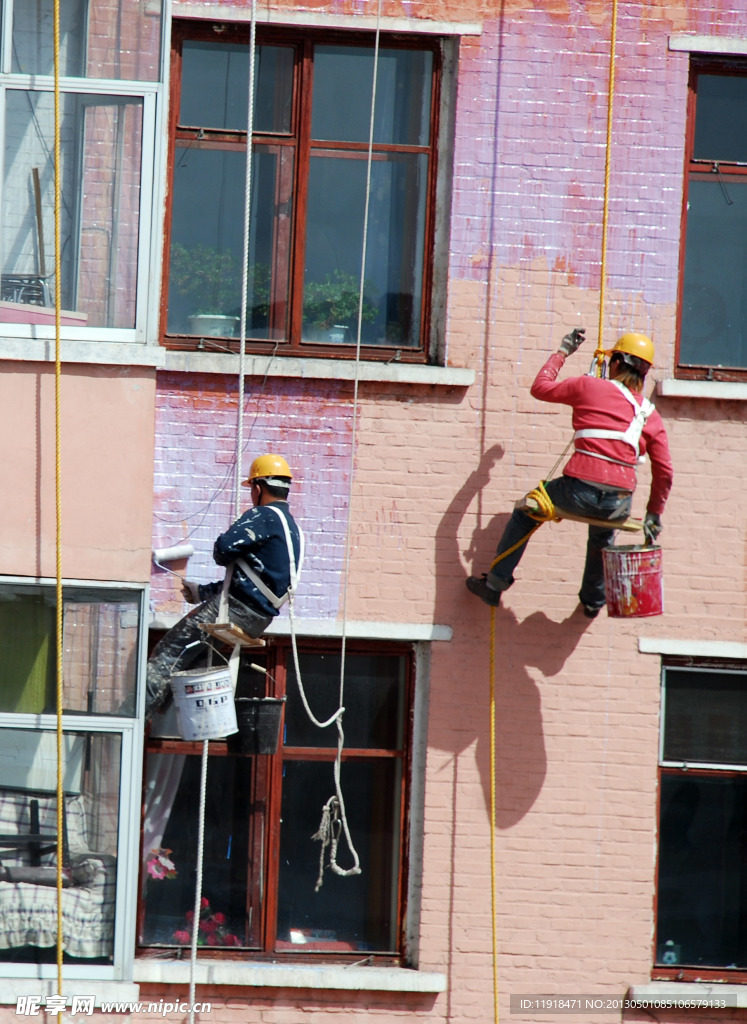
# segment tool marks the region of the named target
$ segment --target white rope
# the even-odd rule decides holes
[[[201,912],[205,818],[206,789],[208,758],[208,740],[204,740],[202,749],[198,831],[195,896],[192,927],[190,966],[189,997],[189,1020],[190,1024],[194,1022],[197,946]]]
[[[243,256],[242,265],[242,285],[240,323],[239,376],[238,395],[238,417],[235,468],[235,492],[234,499],[235,519],[240,515],[241,457],[243,450],[246,335],[248,292],[251,196],[252,180],[252,162],[253,152],[252,143],[254,116],[256,33],[256,0],[252,0],[251,9],[247,133],[245,187]]]
[[[235,463],[234,518],[240,515],[241,476],[241,457],[243,450],[243,431],[245,376],[246,326],[248,294],[248,273],[250,225],[253,117],[254,113],[255,58],[256,46],[256,0],[252,0],[251,13],[246,162],[244,217],[244,242],[243,249],[239,363],[237,409],[237,430]],[[201,776],[199,806],[197,855],[194,912],[191,940],[188,1024],[195,1024],[195,997],[197,946],[201,913],[204,849],[205,814],[209,741],[204,739],[201,757]],[[230,570],[226,574],[225,585],[221,594],[219,621],[223,610],[227,611]],[[237,658],[232,658],[236,671],[238,667]]]
[[[359,857],[352,842],[341,785],[341,766],[344,743],[343,719],[344,709],[344,689],[347,637],[347,600],[352,540],[352,517],[353,483],[357,442],[357,429],[359,394],[359,376],[367,243],[370,208],[376,97],[380,40],[381,0],[378,0],[372,81],[364,216],[359,291],[358,316],[356,338],[352,427],[349,474],[348,510],[343,575],[342,616],[342,632],[338,711],[325,723],[319,723],[310,711],[303,689],[295,646],[291,614],[291,633],[293,638],[296,672],[303,703],[310,718],[318,727],[324,727],[335,721],[338,732],[338,747],[334,765],[335,795],[324,806],[319,831],[312,837],[321,841],[320,868],[316,889],[321,887],[323,880],[323,861],[326,848],[330,849],[329,866],[337,874],[343,876],[361,873]],[[353,866],[347,869],[340,868],[336,860],[340,826],[344,833],[353,861]]]

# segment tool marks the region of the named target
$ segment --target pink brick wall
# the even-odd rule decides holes
[[[485,18],[482,36],[464,40],[460,54],[447,332],[449,362],[476,370],[476,384],[468,390],[363,384],[350,509],[353,545],[348,612],[355,619],[446,624],[454,630],[453,642],[432,645],[420,965],[447,974],[448,991],[429,1003],[363,996],[229,1000],[248,1021],[329,1020],[344,1012],[356,1020],[424,1019],[456,1023],[493,1020],[490,893],[489,612],[465,593],[464,577],[485,570],[512,502],[548,474],[569,438],[568,414],[530,399],[528,385],[569,324],[586,323],[591,340],[564,372],[586,372],[597,336],[610,5],[506,3],[499,12],[468,5],[428,5],[431,17]],[[664,519],[665,615],[649,620],[584,619],[577,606],[585,528],[569,523],[542,527],[521,564],[518,584],[496,614],[496,891],[499,989],[504,1020],[512,993],[605,993],[616,996],[649,979],[652,953],[660,662],[637,651],[639,637],[745,642],[744,543],[732,511],[744,503],[742,435],[745,416],[739,403],[657,398],[669,432],[677,478]],[[605,340],[634,325],[657,340],[657,380],[672,373],[688,59],[666,48],[670,31],[739,34],[736,4],[620,4],[611,191]],[[305,614],[337,614],[349,480],[329,467],[349,466],[352,398],[344,385],[272,381],[273,412],[246,413],[257,443],[276,441],[302,471],[295,504],[312,536],[319,517],[331,552],[323,566],[312,553],[303,589]],[[168,450],[179,406],[194,472],[196,451],[234,428],[231,381],[162,377],[158,432]],[[199,483],[157,486],[160,508],[196,514],[212,484],[209,455]],[[212,536],[228,518],[228,499],[199,529],[202,570]],[[633,512],[642,514],[649,478],[644,466]],[[384,13],[417,15],[420,10],[386,4]],[[351,4],[317,7],[350,14]],[[676,1024],[687,1018],[666,1012],[660,1019]],[[544,1019],[511,1013],[516,1024]]]
[[[307,558],[295,613],[308,618],[337,617],[339,576],[343,558],[349,489],[352,425],[352,385],[269,379],[264,383],[256,378],[247,382],[244,405],[244,452],[240,460],[244,479],[254,456],[273,450],[285,455],[294,475],[290,507],[307,535]],[[165,374],[160,376],[156,415],[154,548],[166,547],[189,540],[196,550],[189,563],[189,576],[201,583],[223,578],[223,571],[212,561],[213,540],[235,520],[235,464],[236,452],[238,385],[236,378]],[[179,580],[157,567],[152,578],[152,602],[158,611],[182,611]],[[241,510],[250,505],[249,491],[241,488]]]
[[[449,625],[453,641],[432,644],[419,966],[447,974],[448,992],[435,996],[204,989],[197,995],[216,1004],[210,1021],[291,1022],[416,1020],[460,1024],[493,1020],[490,839],[489,612],[463,589],[466,574],[485,569],[512,501],[547,475],[569,438],[567,413],[531,400],[527,386],[568,325],[586,323],[590,341],[565,372],[585,372],[596,340],[610,4],[574,1],[539,4],[509,0],[501,5],[384,3],[384,15],[484,20],[482,36],[463,41],[459,70],[447,333],[450,364],[473,368],[478,378],[470,390],[363,383],[351,489],[352,389],[347,383],[272,378],[247,384],[245,469],[259,450],[282,450],[298,474],[292,505],[309,535],[310,554],[297,609],[304,618],[339,615],[345,533],[349,515],[353,542],[348,615],[355,619]],[[665,614],[648,620],[584,619],[577,605],[585,529],[570,523],[542,526],[520,566],[519,581],[495,616],[497,968],[504,1020],[512,993],[601,993],[617,996],[651,977],[660,666],[658,657],[638,654],[639,638],[745,642],[744,538],[738,511],[745,506],[743,406],[737,402],[657,397],[670,437],[677,478],[664,519]],[[632,325],[650,332],[657,342],[656,378],[672,376],[687,56],[666,49],[671,31],[744,36],[747,0],[619,4],[619,53],[612,175],[605,339]],[[154,546],[191,539],[196,549],[189,575],[213,579],[212,540],[232,519],[236,384],[233,378],[161,373],[157,400]],[[157,611],[182,609],[172,576],[156,571],[152,596]],[[375,13],[375,4],[314,2],[304,8],[324,13]],[[690,1015],[656,1011],[662,1023],[685,1024]],[[634,512],[642,512],[648,477],[643,468]],[[144,986],[143,998],[169,998],[171,989]],[[512,1013],[512,1024],[557,1019]],[[697,1017],[709,1023],[737,1019],[729,1012]],[[643,1020],[639,1014],[605,1014],[600,1020]],[[564,1014],[562,1022],[589,1024],[589,1015]]]

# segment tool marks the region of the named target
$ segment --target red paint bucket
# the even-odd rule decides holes
[[[663,610],[662,579],[662,549],[658,546],[615,546],[603,549],[603,562],[608,616],[613,617],[645,617],[659,615]]]

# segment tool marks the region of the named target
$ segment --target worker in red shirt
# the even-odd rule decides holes
[[[649,337],[639,333],[625,333],[608,352],[608,378],[586,375],[559,382],[557,377],[567,357],[576,351],[585,338],[585,329],[575,329],[564,337],[557,352],[552,355],[538,373],[531,388],[532,397],[573,407],[574,451],[561,476],[545,483],[546,492],[557,509],[596,520],[623,521],[629,516],[636,482],[636,463],[646,454],[651,462],[652,480],[643,527],[648,542],[654,542],[661,530],[661,517],[672,483],[673,474],[666,431],[660,415],[642,394],[646,375],[654,361],[654,347]],[[514,583],[513,573],[527,546],[523,542],[538,524],[527,512],[515,508],[497,548],[497,557],[487,574],[466,579],[467,588],[489,606],[499,606],[501,593]],[[585,567],[579,596],[585,616],[594,618],[606,602],[602,550],[612,544],[615,529],[589,525]]]

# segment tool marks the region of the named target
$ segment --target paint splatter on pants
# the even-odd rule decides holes
[[[220,594],[197,606],[172,627],[155,646],[148,661],[146,676],[146,704],[145,719],[147,723],[155,712],[166,708],[172,699],[171,672],[185,670],[206,654],[205,634],[200,628],[200,622],[216,622],[220,599]],[[261,637],[273,618],[263,615],[229,595],[229,619],[253,638]]]

